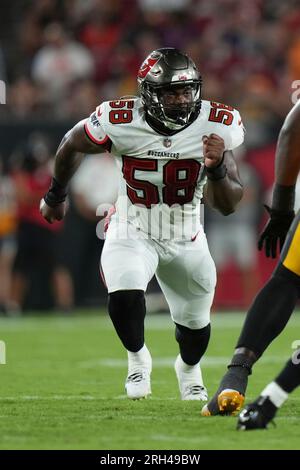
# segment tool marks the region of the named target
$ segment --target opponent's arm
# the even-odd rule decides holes
[[[278,242],[280,250],[283,246],[289,228],[293,220],[294,216],[295,186],[300,169],[300,102],[298,102],[289,113],[285,119],[278,138],[275,159],[275,183],[273,191],[272,204],[271,208],[265,205],[270,217],[260,237],[258,244],[259,251],[264,248],[267,257],[271,256],[275,258],[277,254]]]
[[[40,211],[43,217],[51,224],[56,220],[60,220],[64,217],[66,210],[66,206],[65,201],[67,193],[67,186],[71,178],[79,166],[85,154],[93,154],[100,153],[105,151],[105,147],[92,142],[87,135],[84,126],[86,120],[82,120],[73,127],[63,138],[57,150],[55,158],[55,163],[53,177],[51,185],[48,191],[40,203]]]
[[[239,175],[237,166],[231,151],[225,151],[224,142],[222,138],[215,134],[212,134],[208,137],[203,137],[203,149],[206,172],[208,180],[205,189],[205,198],[211,206],[219,210],[224,215],[228,215],[235,211],[236,206],[243,196],[243,187]]]

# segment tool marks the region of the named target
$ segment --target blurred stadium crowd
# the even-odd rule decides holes
[[[1,159],[0,182],[0,305],[16,311],[27,305],[31,307],[46,305],[43,287],[52,276],[56,306],[67,311],[79,303],[94,303],[104,296],[104,289],[98,288],[97,267],[101,244],[95,237],[95,207],[102,201],[113,201],[117,187],[106,183],[113,180],[114,170],[107,159],[90,158],[77,175],[72,186],[71,210],[63,226],[55,228],[46,226],[38,216],[37,202],[48,186],[53,153],[65,130],[77,121],[88,116],[101,101],[137,93],[136,80],[137,71],[145,56],[154,49],[165,46],[177,47],[189,54],[197,64],[204,80],[203,97],[232,105],[241,112],[246,130],[245,146],[237,156],[246,189],[241,207],[236,214],[225,218],[207,210],[206,220],[209,244],[219,272],[219,283],[215,303],[217,307],[245,306],[273,267],[273,263],[259,258],[256,249],[257,232],[262,223],[261,201],[267,198],[273,178],[273,163],[276,138],[286,113],[291,107],[292,83],[300,77],[300,7],[298,1],[262,0],[85,0],[3,0],[0,5],[0,79],[6,83],[6,104],[0,105]],[[28,292],[28,281],[33,276],[35,288]]]

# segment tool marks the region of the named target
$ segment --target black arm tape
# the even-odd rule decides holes
[[[294,210],[295,196],[295,185],[289,186],[284,186],[276,183],[274,187],[273,194],[272,205],[272,209],[277,211],[290,212]]]
[[[52,180],[50,187],[47,193],[45,194],[44,199],[47,205],[48,205],[53,208],[60,204],[64,202],[67,196],[67,188],[63,186],[53,177]]]
[[[227,168],[225,164],[224,163],[224,156],[225,154],[223,152],[223,156],[221,161],[216,167],[210,168],[206,167],[206,170],[207,178],[212,181],[216,181],[225,178],[227,173]]]

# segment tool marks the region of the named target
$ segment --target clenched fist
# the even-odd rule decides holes
[[[221,163],[225,149],[224,141],[221,137],[216,134],[211,134],[208,136],[203,136],[202,140],[203,142],[203,148],[204,162],[206,167],[211,169],[217,167]]]
[[[66,202],[62,202],[55,206],[56,207],[51,207],[46,203],[44,199],[41,199],[40,204],[40,212],[43,217],[51,224],[56,221],[59,221],[63,219],[65,215],[67,208]]]

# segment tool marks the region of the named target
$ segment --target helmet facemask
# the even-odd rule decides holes
[[[157,90],[158,101],[163,117],[164,124],[171,129],[176,130],[186,126],[190,121],[193,114],[196,110],[200,92],[200,88],[199,84],[193,83],[189,84],[184,82],[184,84],[172,85],[168,87],[163,87]]]

